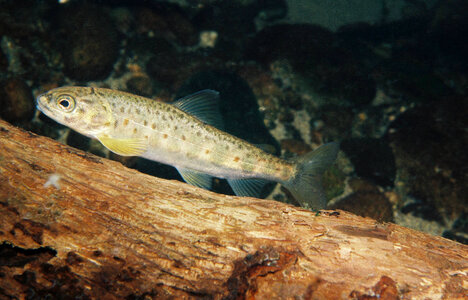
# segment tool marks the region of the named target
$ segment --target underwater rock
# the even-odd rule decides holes
[[[336,64],[332,63],[330,64],[326,63],[304,70],[304,76],[309,77],[309,79],[318,92],[335,97],[339,98],[353,106],[361,106],[369,104],[374,99],[376,92],[376,83],[368,74],[366,68],[356,61],[350,60],[351,61]]]
[[[0,36],[5,35],[17,38],[29,38],[33,35],[37,35],[40,31],[38,29],[43,22],[49,9],[58,5],[57,1],[0,1]]]
[[[408,49],[400,49],[399,51],[395,51],[394,58],[379,67],[380,69],[375,71],[375,77],[378,84],[386,94],[416,102],[423,102],[436,101],[441,98],[452,93],[451,89],[447,86],[439,76],[435,74],[430,61],[425,59],[421,59],[419,54],[412,55]],[[422,48],[420,51],[424,51]]]
[[[454,222],[451,229],[444,232],[443,236],[450,239],[455,240],[466,245],[468,245],[468,213],[465,212]]]
[[[343,47],[337,47],[338,37],[333,33],[321,27],[315,25],[295,24],[282,24],[268,27],[257,34],[251,41],[246,51],[246,58],[253,59],[268,65],[275,60],[282,59],[288,60],[296,71],[318,92],[340,98],[352,105],[363,105],[369,103],[374,98],[376,91],[376,84],[369,74],[369,70],[353,56],[352,52]]]
[[[29,121],[33,117],[35,109],[33,96],[30,88],[23,79],[15,78],[11,78],[5,80],[0,83],[0,114],[2,118],[10,122],[15,122]]]
[[[176,88],[182,85],[184,81],[195,73],[202,69],[213,68],[215,62],[212,57],[207,57],[197,52],[190,52],[182,51],[167,40],[163,38],[154,38],[152,39],[142,41],[141,45],[144,45],[146,49],[137,49],[142,53],[143,53],[151,58],[145,63],[145,69],[151,79],[153,79],[156,86],[167,89],[174,93]]]
[[[190,58],[178,53],[174,46],[166,40],[162,38],[155,38],[151,43],[155,45],[152,49],[152,54],[145,67],[146,70],[149,76],[168,88],[173,88],[177,82],[181,81],[183,77],[188,77],[190,72],[187,70],[190,63]]]
[[[194,46],[198,41],[198,36],[197,31],[192,24],[190,20],[180,8],[175,5],[171,5],[167,3],[155,3],[152,8],[141,8],[136,14],[137,32],[140,34],[148,34],[153,36],[167,39],[171,41],[175,41],[177,44],[185,46]]]
[[[259,32],[255,36],[250,42],[246,50],[246,58],[253,59],[266,65],[278,59],[288,59],[294,67],[299,67],[304,64],[316,63],[328,56],[335,38],[333,33],[321,27],[314,25],[294,24],[281,24],[268,27]]]
[[[324,105],[320,110],[318,119],[323,121],[323,123],[327,125],[320,129],[324,136],[326,136],[331,140],[336,140],[345,138],[351,136],[352,132],[352,126],[354,118],[354,112],[348,109],[343,109],[343,107],[336,105]]]
[[[138,74],[134,76],[132,76],[128,81],[127,79],[126,85],[128,92],[142,96],[149,97],[151,97],[153,93],[153,89],[151,79],[143,74]]]
[[[6,72],[8,68],[8,60],[6,56],[2,50],[0,48],[0,72]]]
[[[212,52],[215,56],[225,60],[229,60],[233,61],[242,60],[243,52],[247,41],[246,37],[255,34],[256,30],[255,21],[256,17],[264,7],[262,1],[217,1],[217,3],[203,6],[201,10],[194,16],[193,21],[196,27],[202,31],[213,31],[217,33],[217,38],[215,48]]]
[[[428,221],[434,221],[440,224],[444,224],[444,218],[438,210],[434,205],[434,203],[411,197],[407,197],[407,199],[400,209],[401,212],[406,215],[410,215],[415,217],[421,219]]]
[[[380,192],[378,188],[371,183],[357,178],[350,180],[350,186],[354,191],[353,193],[328,208],[333,209],[342,209],[363,217],[369,217],[380,222],[394,222],[392,204],[382,192]]]
[[[372,181],[381,186],[393,186],[395,178],[395,159],[393,155],[392,150],[389,146],[387,141],[383,139],[369,138],[353,138],[342,141],[341,148],[347,155],[354,166],[355,171],[358,176]]]
[[[452,220],[467,211],[466,200],[468,186],[465,167],[468,161],[466,131],[466,115],[468,99],[464,97],[453,97],[422,105],[408,110],[401,115],[390,125],[387,135],[389,142],[395,156],[395,161],[397,168],[397,176],[400,184],[406,193],[429,207],[433,206],[447,220]],[[427,218],[431,218],[432,213]]]
[[[76,80],[88,81],[93,80],[102,79],[106,77],[112,69],[119,53],[118,33],[111,19],[106,12],[101,7],[90,4],[72,4],[63,7],[60,11],[56,26],[61,29],[56,44],[62,55],[64,61],[65,67],[64,71],[66,75]]]
[[[299,140],[293,139],[282,139],[280,145],[281,143],[281,149],[291,153],[294,153],[298,155],[302,155],[307,153],[311,151],[312,149],[309,145]]]
[[[239,1],[219,1],[218,3],[211,5],[206,5],[195,15],[193,20],[196,27],[202,30],[216,30],[222,38],[236,39],[255,32],[255,26],[254,19],[259,12],[260,8],[256,3],[246,3],[240,4]]]

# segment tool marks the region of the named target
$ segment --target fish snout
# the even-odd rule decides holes
[[[48,97],[44,94],[40,94],[36,99],[36,108],[41,111],[43,112],[45,107],[47,107],[48,99]]]

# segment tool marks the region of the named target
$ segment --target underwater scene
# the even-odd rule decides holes
[[[252,195],[313,209],[340,209],[383,222],[390,222],[468,244],[468,2],[463,0],[370,0],[366,1],[260,0],[75,1],[71,0],[12,1],[0,0],[0,118],[24,129],[96,155],[118,161],[126,166],[157,177],[186,181],[226,195]],[[104,88],[121,91],[177,106],[188,113],[200,114],[199,107],[187,107],[186,100],[219,97],[219,112],[201,113],[201,120],[215,125],[222,121],[222,130],[251,144],[258,145],[270,155],[301,165],[300,157],[314,150],[323,163],[323,180],[323,205],[314,206],[302,201],[300,194],[289,181],[272,180],[265,186],[256,183],[246,186],[238,182],[204,176],[172,167],[170,161],[143,158],[138,143],[122,145],[107,137],[96,138],[88,131],[66,126],[41,109],[38,96],[63,86],[92,87],[94,92]],[[143,107],[137,114],[149,120],[155,117]],[[318,148],[323,144],[340,146],[335,149]],[[62,103],[65,109],[73,109],[66,98]],[[168,126],[178,126],[177,119],[167,122]]]

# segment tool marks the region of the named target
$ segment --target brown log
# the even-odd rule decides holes
[[[125,167],[119,163],[92,155],[12,126],[0,119],[0,298],[35,298],[60,295],[63,299],[79,297],[83,299],[126,299],[203,298],[226,299],[332,299],[344,298],[365,299],[424,299],[462,299],[468,292],[468,246],[389,223],[383,224],[342,211],[322,211],[318,213],[274,201],[221,195],[182,183],[153,177]],[[54,173],[58,176],[59,187],[43,186]]]

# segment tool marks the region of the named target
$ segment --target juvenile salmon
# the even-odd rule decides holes
[[[327,205],[321,185],[322,173],[334,162],[339,148],[337,143],[325,144],[314,151],[291,161],[281,159],[264,151],[256,146],[220,130],[221,123],[218,107],[219,94],[212,90],[204,90],[181,99],[170,104],[116,90],[87,87],[61,87],[49,91],[37,97],[37,108],[52,119],[71,128],[84,135],[98,140],[111,151],[124,156],[139,156],[176,167],[185,181],[193,185],[207,189],[211,189],[212,177],[226,178],[236,195],[243,196],[258,196],[265,183],[269,181],[279,182],[285,186],[302,206],[320,209]]]

